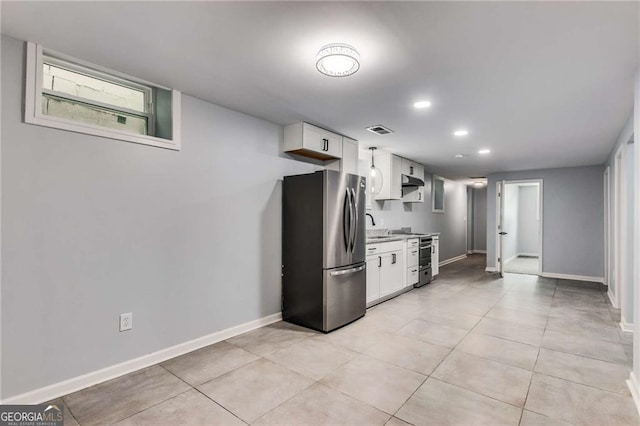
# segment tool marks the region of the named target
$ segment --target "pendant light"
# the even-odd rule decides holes
[[[371,153],[371,166],[369,172],[369,178],[368,191],[372,194],[376,194],[380,193],[383,183],[383,177],[381,171],[375,166],[374,157],[374,151],[378,148],[374,147],[370,147]]]

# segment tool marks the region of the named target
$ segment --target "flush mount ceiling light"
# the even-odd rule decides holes
[[[431,106],[431,102],[429,101],[419,101],[415,103],[414,102],[414,107],[418,109],[421,109],[428,108]]]
[[[453,157],[460,159],[460,158],[464,158],[466,156],[463,154],[455,154],[455,156]]]
[[[316,56],[316,67],[319,72],[328,76],[335,77],[344,77],[352,75],[358,71],[360,67],[359,59],[360,57],[356,49],[351,46],[344,44],[329,44],[321,48]]]
[[[465,129],[461,129],[454,131],[453,135],[459,137],[463,136],[467,136],[469,132]]]
[[[492,151],[489,149],[480,149],[478,152],[478,154],[483,155],[489,154]]]
[[[484,183],[482,182],[474,182],[474,186],[476,187],[480,187],[484,186]]]

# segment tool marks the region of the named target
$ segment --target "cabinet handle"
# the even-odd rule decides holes
[[[328,151],[329,149],[329,140],[325,138],[323,138],[323,149],[324,151]]]
[[[410,175],[413,175],[414,171],[414,170],[413,166],[410,166]]]
[[[421,194],[422,193],[418,192],[418,200],[421,200]]]
[[[392,264],[395,264],[396,262],[396,256],[398,256],[394,253],[392,253]]]
[[[412,254],[417,254],[418,253],[417,249],[416,251],[412,251]]]
[[[382,257],[380,256],[378,256],[378,260],[379,260],[378,265],[379,269],[382,265]]]

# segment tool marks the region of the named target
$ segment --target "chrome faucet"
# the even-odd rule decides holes
[[[372,226],[375,226],[375,221],[373,217],[370,213],[366,213],[366,217],[367,216],[371,218]]]

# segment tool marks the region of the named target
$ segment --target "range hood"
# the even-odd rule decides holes
[[[410,175],[402,174],[402,187],[414,187],[423,186],[425,185],[424,181],[416,177]]]

